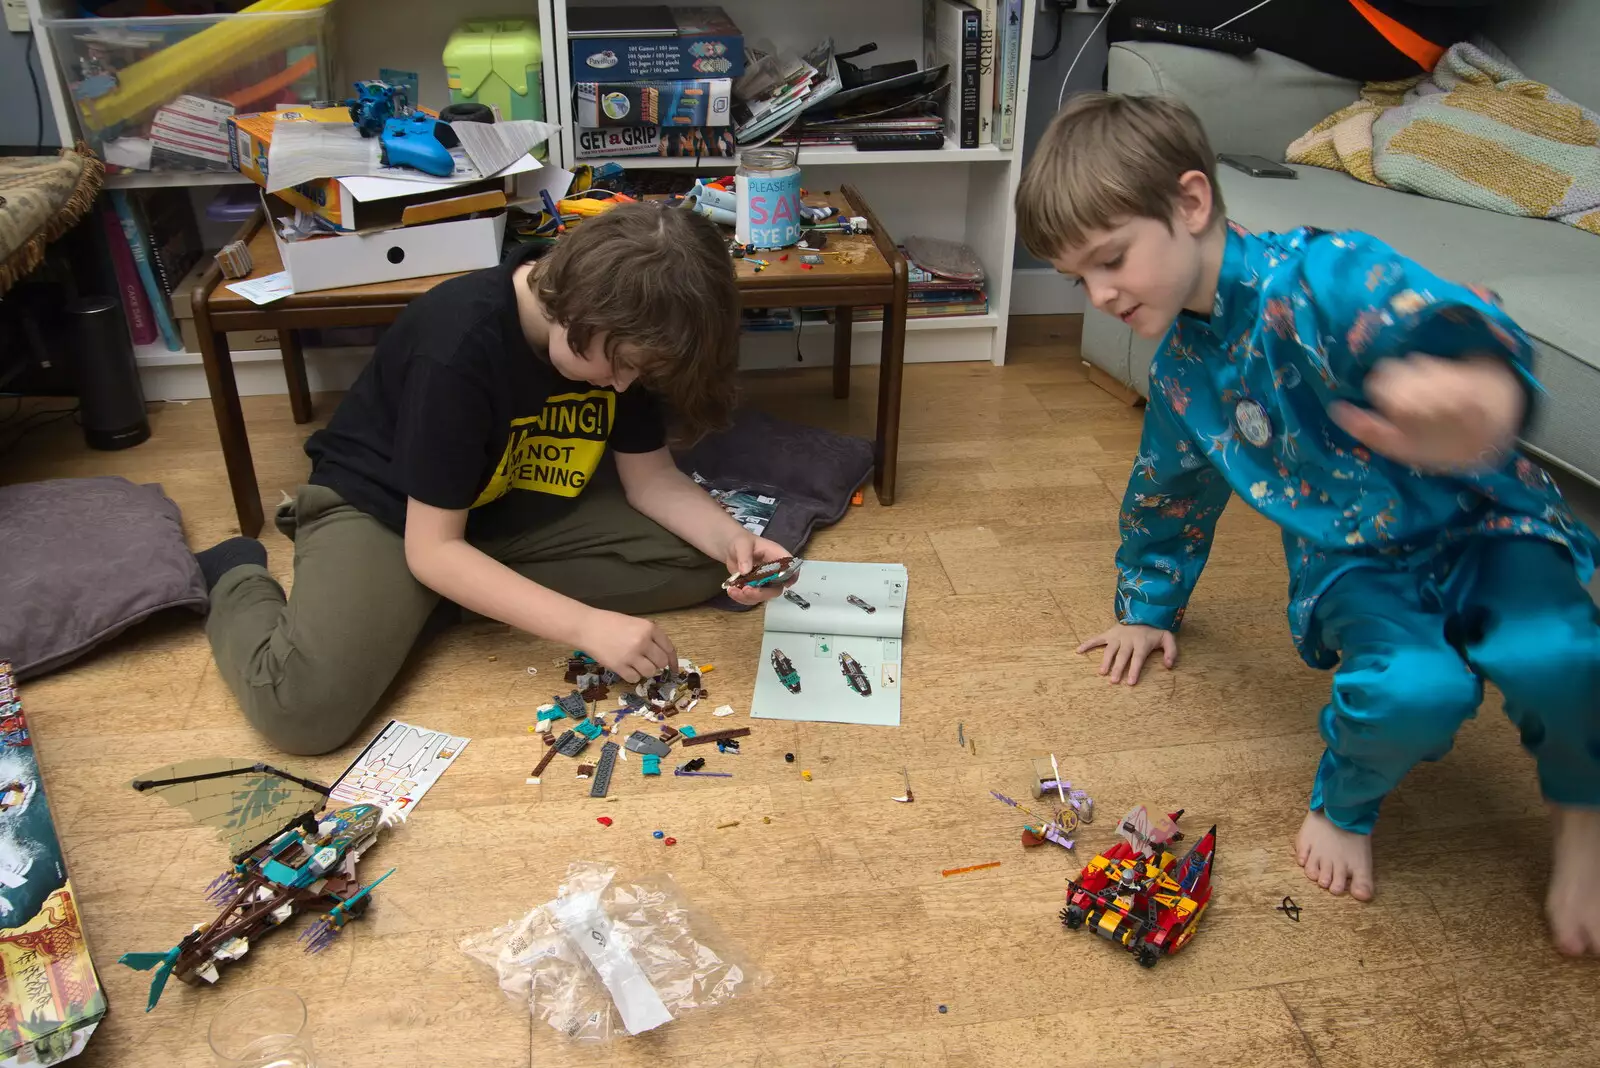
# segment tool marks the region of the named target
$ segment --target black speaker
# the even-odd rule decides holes
[[[75,368],[80,402],[80,417],[86,443],[96,450],[118,450],[138,445],[149,438],[151,432],[131,342],[119,300],[108,297],[87,297],[70,302],[68,310],[76,352]]]

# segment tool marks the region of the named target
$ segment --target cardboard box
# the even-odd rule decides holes
[[[468,271],[497,265],[500,261],[507,214],[502,210],[489,215],[365,233],[334,234],[290,242],[282,238],[274,222],[274,240],[297,293]],[[277,197],[263,193],[263,201],[272,220],[293,214],[293,207]]]
[[[9,663],[0,661],[0,821],[7,832],[0,841],[0,976],[0,1068],[56,1063],[81,1053],[106,1010],[106,1002],[87,948],[73,887],[70,883]]]
[[[624,17],[602,8],[569,9],[569,26],[578,21],[578,29],[568,28],[574,78],[602,76],[613,81],[679,79],[713,77],[738,79],[745,71],[745,47],[742,33],[721,7],[684,7],[671,9],[674,33],[655,28],[646,33],[632,33]]]
[[[614,82],[585,82],[574,85],[575,114],[579,126],[588,129],[630,126],[685,127],[731,125],[732,80],[726,78],[642,83]]]
[[[349,109],[342,107],[314,108],[306,107],[254,114],[236,115],[228,118],[228,161],[234,169],[264,188],[267,182],[268,154],[272,131],[277,122],[302,120],[335,123],[350,123]],[[345,218],[341,213],[343,201],[334,178],[314,180],[276,194],[295,206],[317,214],[346,229]]]

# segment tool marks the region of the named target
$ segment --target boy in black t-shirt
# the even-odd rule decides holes
[[[336,748],[352,738],[393,680],[431,616],[447,617],[457,606],[590,654],[631,682],[677,662],[676,651],[659,626],[633,615],[693,605],[715,595],[724,576],[789,554],[783,547],[748,533],[676,467],[667,449],[659,397],[692,435],[722,424],[732,403],[738,342],[738,293],[723,239],[711,222],[684,211],[642,204],[620,206],[581,224],[542,259],[521,248],[498,267],[452,278],[416,300],[400,315],[331,419],[305,446],[314,466],[308,483],[278,509],[275,523],[295,544],[295,583],[290,598],[265,570],[266,550],[256,539],[234,538],[198,554],[212,596],[207,631],[219,668],[252,724],[283,750],[311,755]],[[734,591],[735,598],[752,604],[778,592]]]

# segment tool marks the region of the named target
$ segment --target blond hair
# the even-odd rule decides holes
[[[1089,232],[1106,230],[1138,216],[1158,219],[1170,227],[1174,205],[1179,195],[1179,177],[1190,171],[1201,171],[1210,181],[1213,193],[1211,224],[1223,217],[1225,209],[1215,173],[1215,157],[1198,116],[1182,102],[1166,97],[1089,92],[1077,94],[1058,112],[1036,146],[1022,176],[1015,202],[1019,236],[1031,253],[1046,260],[1086,244]]]

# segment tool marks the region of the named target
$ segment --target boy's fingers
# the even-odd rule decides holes
[[[1164,664],[1170,670],[1176,666],[1178,654],[1177,645],[1175,637],[1171,632],[1167,632],[1162,635],[1161,644],[1164,654]]]
[[[1411,463],[1411,446],[1408,436],[1393,423],[1378,415],[1343,402],[1339,402],[1329,407],[1328,413],[1333,422],[1353,438],[1377,452],[1401,462]]]
[[[1107,639],[1103,636],[1097,636],[1082,643],[1077,650],[1078,654],[1083,654],[1107,644]]]
[[[1140,676],[1140,672],[1147,655],[1143,649],[1139,649],[1134,652],[1130,662],[1127,685],[1132,686],[1136,685]]]
[[[1102,662],[1099,669],[1099,674],[1103,676],[1109,674],[1114,662],[1116,654],[1116,647],[1108,641],[1103,641],[1102,644],[1105,645],[1106,650],[1102,658]]]
[[[1131,644],[1124,644],[1117,650],[1116,661],[1111,673],[1110,682],[1114,684],[1119,683],[1122,679],[1133,653],[1133,648]]]

